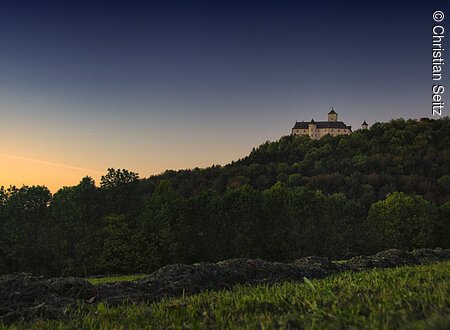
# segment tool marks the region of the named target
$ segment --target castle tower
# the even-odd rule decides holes
[[[317,131],[317,125],[314,120],[315,119],[311,119],[311,120],[308,124],[308,130],[309,136],[313,139],[317,139],[318,136]]]
[[[364,129],[368,129],[368,123],[367,125],[366,121],[364,121],[361,126],[363,130]]]
[[[331,110],[328,114],[328,121],[331,122],[336,122],[338,118],[338,114],[334,111],[333,106]]]

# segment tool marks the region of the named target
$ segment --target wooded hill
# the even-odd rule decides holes
[[[63,188],[53,195],[44,186],[0,189],[0,273],[26,271],[51,275],[88,275],[104,273],[125,273],[148,272],[167,264],[182,262],[216,261],[236,257],[247,257],[286,261],[312,254],[340,258],[353,254],[368,254],[387,248],[449,247],[450,228],[450,119],[426,120],[419,121],[398,119],[387,123],[376,123],[368,130],[359,130],[348,136],[326,137],[316,141],[306,137],[286,136],[275,142],[267,142],[252,150],[249,156],[224,166],[169,172],[143,179],[131,171],[109,169],[97,187],[91,178],[85,176],[77,186]]]

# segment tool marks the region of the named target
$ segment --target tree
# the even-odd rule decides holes
[[[149,271],[167,264],[182,261],[184,252],[177,235],[185,235],[184,227],[185,221],[183,218],[184,214],[184,201],[172,187],[168,181],[162,180],[156,188],[151,198],[147,201],[139,219],[139,224],[138,229],[139,233],[137,237],[140,255],[137,260],[140,269]]]
[[[292,212],[291,206],[292,196],[291,191],[286,188],[284,184],[280,183],[276,184],[263,192],[263,207],[264,223],[263,227],[265,240],[264,247],[264,253],[267,258],[274,260],[284,260],[292,258],[298,251],[297,243],[301,240],[296,223],[298,219]]]
[[[190,248],[191,255],[187,256],[188,262],[211,261],[220,261],[225,244],[224,241],[229,240],[223,234],[220,228],[222,222],[218,215],[221,203],[221,197],[216,191],[210,190],[192,197],[188,199],[187,204],[188,214],[187,219],[189,219],[189,229],[184,237],[191,240]]]
[[[121,186],[136,182],[139,178],[139,175],[137,173],[123,169],[119,169],[115,170],[114,168],[107,168],[108,173],[106,175],[102,175],[100,184],[101,188],[105,189],[109,189],[121,187]]]
[[[350,252],[354,253],[361,252],[362,241],[363,237],[363,212],[359,204],[354,201],[349,199],[343,193],[336,193],[331,195],[325,196],[322,208],[318,213],[321,218],[321,224],[317,224],[322,228],[317,228],[323,236],[319,238],[321,242],[320,250],[319,248],[316,253],[326,256],[335,258],[339,258]]]
[[[434,205],[420,196],[414,195],[410,195],[400,192],[395,192],[388,195],[386,199],[372,204],[368,216],[368,224],[370,233],[370,237],[372,237],[375,250],[379,250],[387,248],[392,248],[409,249],[429,246],[432,245],[432,234],[434,231],[436,223],[437,211]]]
[[[437,183],[440,188],[441,188],[442,192],[446,193],[450,193],[450,175],[445,175],[441,177],[437,180]]]
[[[217,216],[219,220],[218,229],[222,235],[222,239],[218,243],[222,248],[221,259],[236,257],[254,257],[259,255],[263,243],[261,235],[262,225],[262,198],[261,193],[257,191],[247,184],[240,187],[227,190],[221,199],[220,202]]]
[[[49,262],[48,257],[48,248],[46,242],[43,238],[46,227],[47,206],[52,198],[50,192],[46,187],[40,186],[24,186],[21,188],[11,187],[2,193],[4,218],[3,223],[3,236],[1,244],[3,248],[3,256],[7,268],[9,272],[20,271],[33,271],[37,270],[44,273]]]
[[[435,230],[434,235],[434,241],[435,245],[444,248],[450,248],[450,198],[448,201],[439,207],[439,216]]]
[[[101,177],[100,188],[104,201],[105,214],[111,214],[111,213],[128,215],[136,217],[140,210],[142,201],[139,195],[139,174],[123,169],[119,169],[109,168],[107,174]]]
[[[64,275],[68,274],[82,276],[95,273],[98,269],[98,259],[102,245],[101,236],[103,223],[101,221],[102,212],[99,197],[99,192],[93,179],[89,177],[84,177],[77,186],[71,187],[64,187],[54,194],[49,210],[51,225],[51,235],[48,241],[53,245],[52,250],[57,256],[54,261],[59,272]]]
[[[112,214],[102,219],[105,224],[104,229],[104,236],[102,253],[99,259],[103,272],[110,273],[128,273],[133,272],[134,262],[134,244],[132,236],[132,232],[126,219],[123,215],[118,215]]]

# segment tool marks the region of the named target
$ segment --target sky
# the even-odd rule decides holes
[[[129,169],[144,178],[167,170],[223,165],[248,155],[252,148],[290,133],[295,121],[323,120],[332,106],[339,115],[339,119],[357,130],[364,120],[371,124],[397,118],[431,117],[431,61],[433,10],[442,10],[450,18],[449,1],[440,0],[416,2],[388,1],[243,1],[18,1],[0,1],[0,186],[44,185],[55,191],[64,186],[76,185],[87,174],[97,181],[109,167]],[[446,85],[448,73],[444,66],[444,79],[440,83]]]

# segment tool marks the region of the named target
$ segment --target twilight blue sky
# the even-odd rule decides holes
[[[0,2],[0,185],[44,184],[55,190],[61,186],[75,184],[86,174],[96,178],[109,167],[123,167],[146,176],[168,169],[203,167],[215,164],[224,164],[248,154],[252,147],[288,134],[296,120],[324,120],[332,105],[341,119],[356,130],[364,119],[369,123],[401,117],[412,118],[431,116],[431,44],[434,9],[442,10],[450,18],[448,0],[422,1],[422,5],[411,2],[374,1],[370,2],[330,1],[135,1],[18,1]]]

